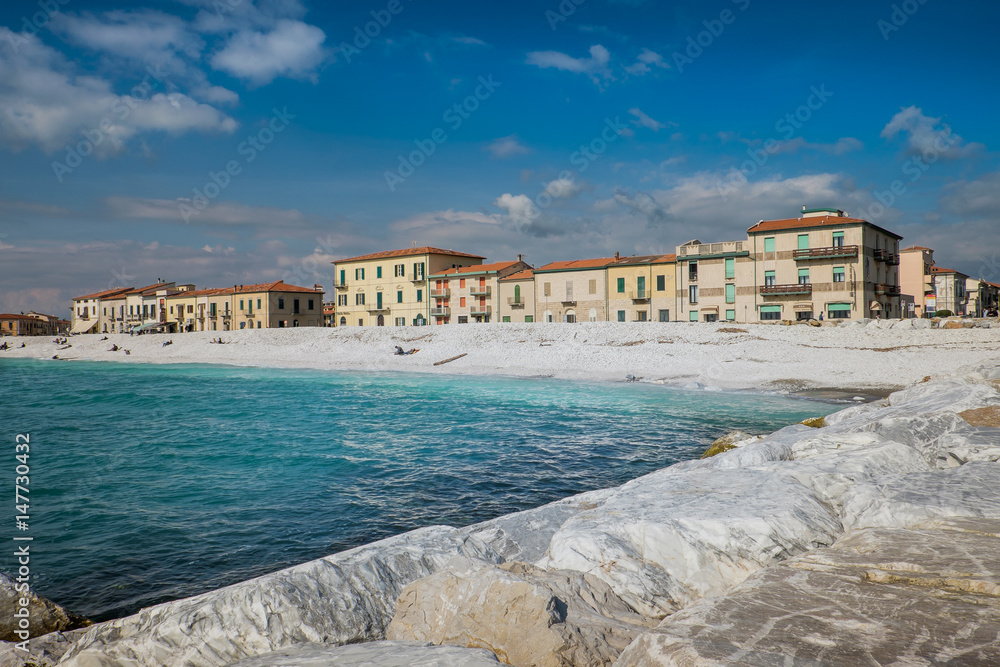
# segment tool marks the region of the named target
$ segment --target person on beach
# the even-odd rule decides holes
[[[407,354],[403,350],[399,345],[395,346],[395,355],[400,356]]]
[[[822,311],[821,311],[818,318],[821,323],[824,319],[824,315]]]
[[[172,345],[172,340],[168,340],[163,343],[162,346],[163,347],[170,345]]]

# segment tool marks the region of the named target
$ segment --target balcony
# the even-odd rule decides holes
[[[525,308],[525,303],[523,299],[518,299],[514,297],[508,297],[507,301],[508,305],[512,308]]]
[[[409,281],[417,283],[421,283],[425,282],[425,274],[421,273],[420,274],[412,276]]]
[[[491,315],[492,311],[492,306],[486,305],[473,304],[470,308],[470,314],[473,316],[487,316]]]
[[[442,306],[435,306],[430,309],[430,316],[435,317],[449,317],[451,311],[450,307]]]
[[[812,284],[808,283],[804,284],[764,285],[759,287],[760,295],[810,295],[812,292]]]
[[[565,306],[574,306],[578,303],[572,295],[567,295],[562,300],[561,298],[560,303]]]
[[[470,289],[470,296],[485,296],[489,297],[491,294],[491,287],[487,286],[472,286]]]
[[[875,261],[883,262],[889,265],[899,265],[899,256],[882,249],[875,249],[873,253]]]
[[[376,303],[365,306],[366,311],[370,313],[386,312],[390,311],[388,305],[381,305]]]
[[[898,296],[902,293],[900,287],[895,285],[881,284],[875,284],[875,291],[876,295],[893,296]]]
[[[716,243],[678,246],[677,253],[678,258],[686,257],[703,258],[709,256],[713,256],[743,254],[748,254],[744,241],[732,241]]]
[[[650,293],[645,290],[638,290],[629,292],[629,298],[634,301],[648,301],[650,298]]]
[[[434,289],[430,289],[430,294],[431,298],[450,298],[450,288]]]
[[[857,258],[859,254],[859,247],[854,244],[849,246],[835,246],[793,250],[793,257],[796,261],[816,259],[849,258]]]
[[[340,290],[344,290],[348,289],[348,284],[344,283],[335,282],[333,286],[335,289]]]

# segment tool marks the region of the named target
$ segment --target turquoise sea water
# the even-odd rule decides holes
[[[760,433],[839,408],[835,405],[772,396],[684,391],[654,385],[404,374],[369,374],[193,365],[162,365],[0,360],[0,420],[5,430],[8,488],[14,484],[14,435],[30,432],[32,570],[35,589],[64,606],[99,620],[124,615],[154,603],[195,594],[429,524],[464,525],[535,506],[579,492],[616,485],[678,461],[697,457],[714,438],[734,428]],[[0,537],[13,545],[14,508],[9,506]],[[14,572],[13,549],[2,549],[0,570]]]

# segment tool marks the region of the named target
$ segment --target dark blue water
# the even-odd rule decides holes
[[[711,440],[734,428],[763,433],[810,416],[832,412],[836,405],[769,396],[682,391],[652,385],[395,374],[367,374],[207,366],[1,360],[0,365],[0,420],[8,454],[0,459],[0,471],[13,486],[15,434],[30,432],[32,570],[35,589],[64,606],[99,620],[124,615],[154,603],[195,594],[433,523],[463,526],[588,490],[616,485],[653,470],[699,455]],[[9,546],[15,532],[11,497],[0,536]],[[3,548],[0,568],[9,573],[16,568],[11,549]]]

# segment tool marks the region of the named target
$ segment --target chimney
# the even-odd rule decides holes
[[[517,260],[518,262],[522,262],[523,260],[523,255],[521,254],[517,254]]]
[[[806,205],[802,205],[802,212],[804,213],[806,210]]]
[[[615,253],[615,261],[618,261],[619,259],[619,253],[617,250]]]
[[[317,291],[324,291],[323,285],[316,283],[318,284],[314,284],[314,289]]]

